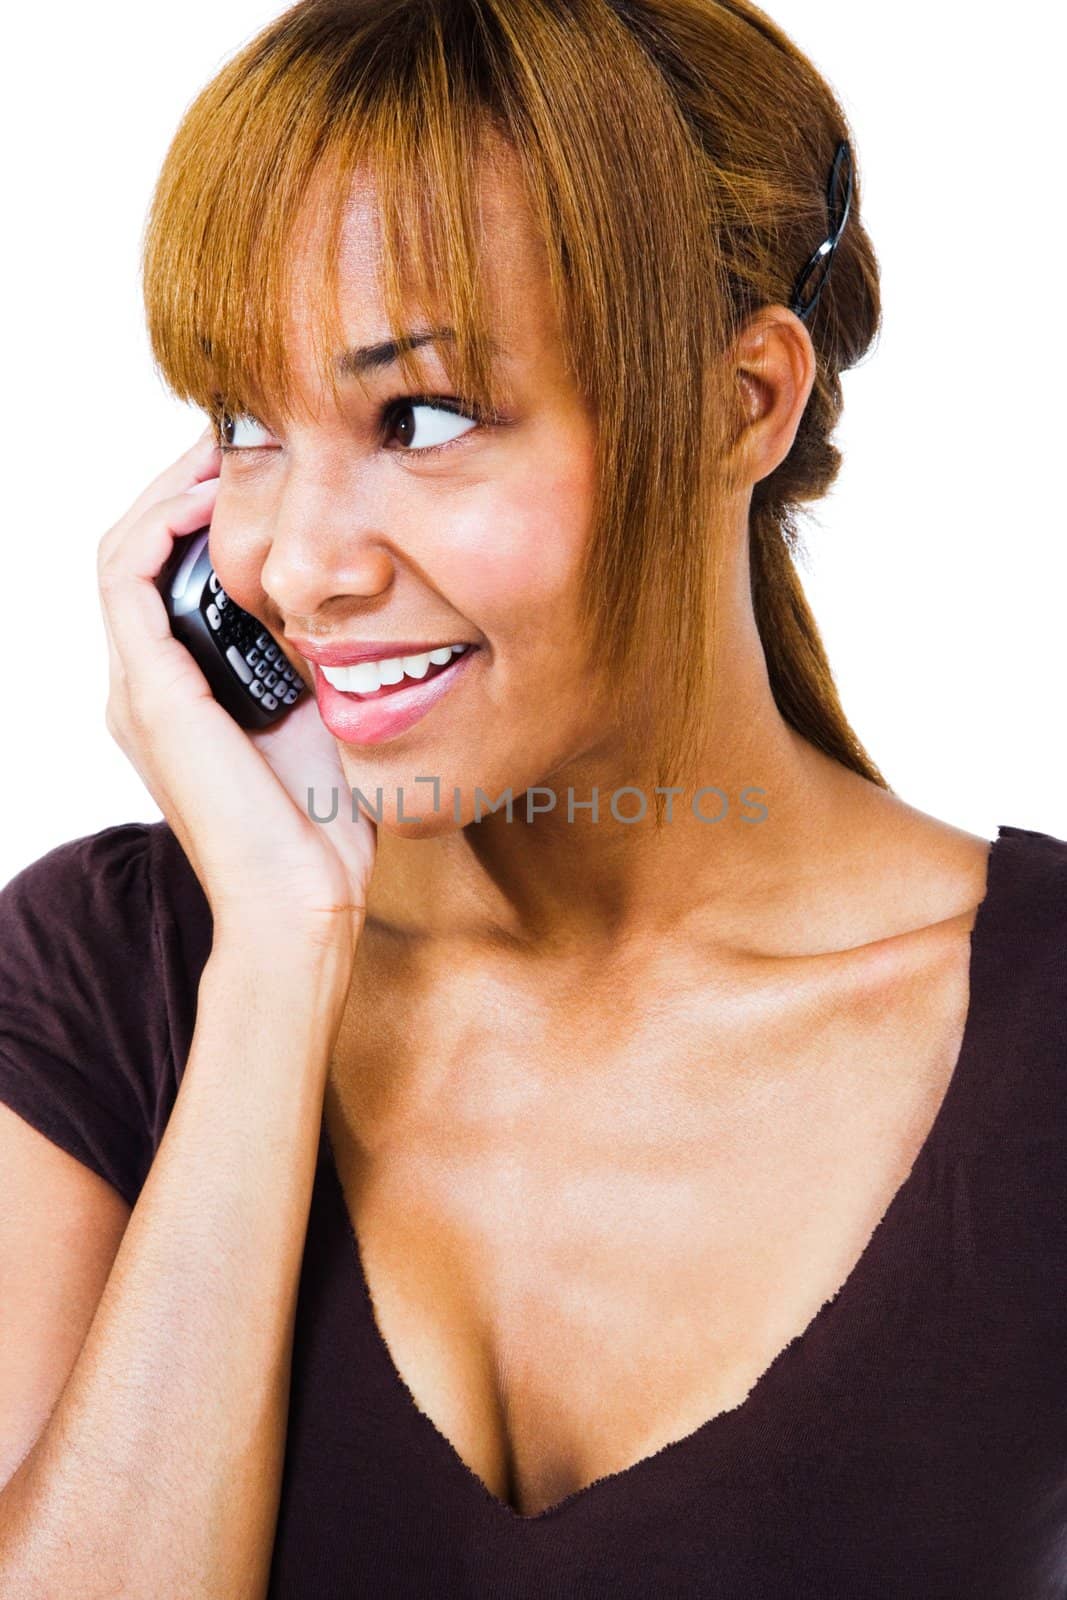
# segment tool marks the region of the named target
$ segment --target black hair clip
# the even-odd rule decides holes
[[[827,200],[831,232],[809,260],[796,280],[790,308],[803,322],[813,313],[830,274],[835,252],[848,220],[853,193],[853,165],[850,145],[846,139],[838,145],[828,183]]]

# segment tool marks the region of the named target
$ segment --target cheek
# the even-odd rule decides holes
[[[544,637],[547,623],[561,634],[574,611],[588,531],[588,506],[567,481],[529,482],[500,493],[453,526],[441,584],[452,603],[484,631],[491,645]]]
[[[243,513],[240,522],[227,518],[217,504],[210,539],[211,558],[217,575],[224,589],[238,605],[256,615],[260,613],[267,601],[260,580],[264,562],[269,551],[269,541],[258,536]]]

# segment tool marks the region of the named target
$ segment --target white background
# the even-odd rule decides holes
[[[893,787],[912,805],[989,838],[1001,822],[1067,836],[1063,626],[1067,572],[1062,456],[1067,264],[1062,247],[1062,34],[1058,8],[1047,4],[1018,27],[984,27],[979,10],[902,0],[890,12],[844,0],[772,0],[769,9],[833,83],[854,126],[865,189],[864,216],[882,263],[886,328],[874,356],[846,378],[846,415],[837,436],[847,459],[837,486],[805,533],[811,564],[803,574],[852,724]],[[269,3],[184,1],[180,9],[130,0],[17,8],[7,34],[10,70],[3,107],[7,236],[2,262],[6,341],[4,530],[5,722],[0,882],[59,842],[129,819],[157,820],[160,811],[104,727],[108,658],[95,588],[96,543],[153,476],[194,441],[202,419],[164,390],[149,361],[137,275],[141,233],[155,177],[185,106],[231,54],[277,13]]]

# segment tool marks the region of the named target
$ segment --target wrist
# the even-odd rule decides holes
[[[333,997],[340,1004],[347,997],[357,945],[363,924],[362,915],[356,922],[351,915],[281,920],[265,911],[253,915],[246,906],[238,912],[216,913],[213,919],[213,936],[208,966],[231,982],[248,982],[258,987],[269,981],[279,990],[300,994],[313,993],[325,1001]]]

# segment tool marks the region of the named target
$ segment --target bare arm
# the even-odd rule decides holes
[[[293,1325],[327,1074],[351,972],[351,948],[307,940],[283,960],[265,962],[259,943],[230,935],[214,948],[200,981],[196,1026],[185,1074],[155,1161],[132,1213],[83,1347],[47,1425],[0,1495],[0,1600],[53,1600],[56,1595],[154,1600],[163,1594],[198,1600],[262,1600],[268,1584],[286,1431]]]

